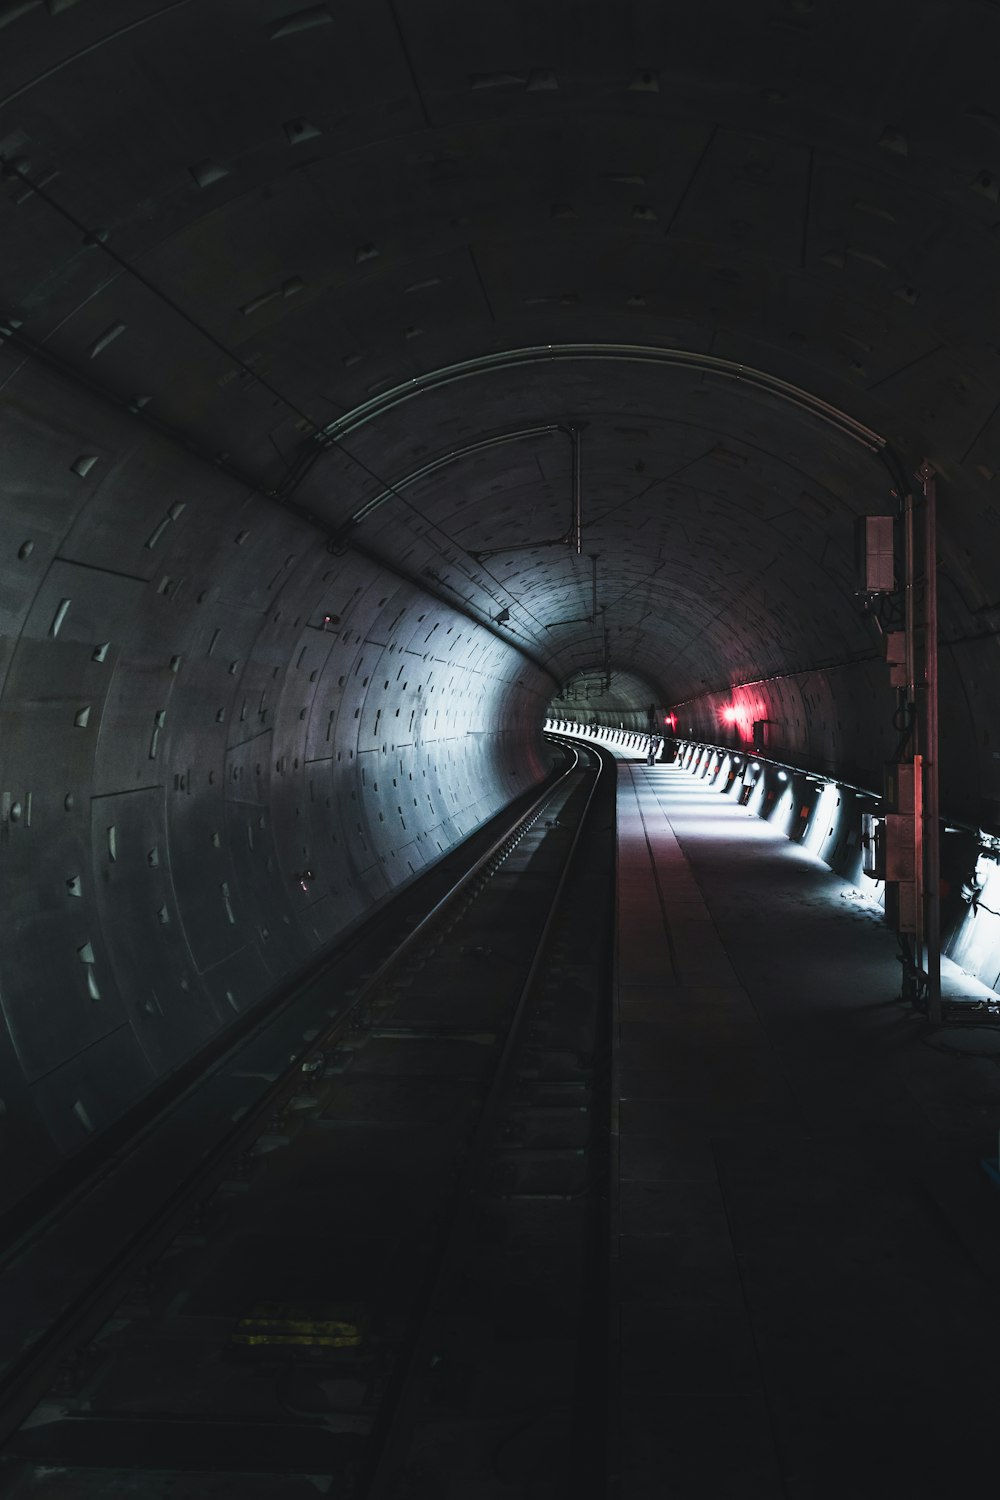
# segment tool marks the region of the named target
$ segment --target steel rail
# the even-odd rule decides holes
[[[564,894],[601,780],[609,755],[593,745],[587,747],[597,760],[597,769],[569,848],[528,971],[521,988],[500,1057],[454,1192],[441,1238],[442,1244],[429,1276],[429,1284],[421,1300],[418,1324],[403,1360],[394,1395],[386,1406],[386,1418],[374,1428],[376,1447],[361,1489],[365,1500],[390,1500],[396,1465],[403,1459],[411,1427],[407,1412],[416,1382],[427,1366],[433,1332],[432,1320],[441,1294],[454,1267],[462,1208],[481,1176],[483,1161],[491,1142],[493,1131],[508,1086],[510,1069],[521,1040],[521,1032],[542,965],[546,957],[552,930],[562,912]]]
[[[319,1058],[338,1043],[393,972],[461,897],[496,869],[579,767],[580,755],[573,748],[574,762],[533,801],[434,905],[363,984],[345,1010],[303,1049],[226,1134],[201,1159],[195,1169],[107,1262],[88,1285],[0,1375],[0,1445],[7,1440],[51,1388],[57,1364],[86,1340],[115,1309],[130,1274],[163,1250],[198,1201],[211,1194],[232,1160],[261,1134],[263,1121],[302,1086],[304,1065]],[[20,1259],[38,1236],[23,1236],[11,1252]],[[39,1233],[51,1232],[59,1219],[50,1215]]]

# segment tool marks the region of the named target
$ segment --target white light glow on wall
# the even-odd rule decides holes
[[[836,835],[836,824],[834,818],[838,800],[836,785],[831,782],[826,782],[822,789],[812,815],[808,831],[803,841],[803,847],[818,856],[832,830]]]
[[[992,988],[996,988],[1000,977],[1000,916],[995,915],[1000,912],[1000,865],[995,860],[980,856],[976,863],[975,880],[979,889],[964,921],[959,935],[951,946],[952,957],[965,969],[975,975]]]

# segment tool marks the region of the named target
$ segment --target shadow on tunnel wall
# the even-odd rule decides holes
[[[115,1121],[154,1086],[545,772],[538,733],[552,682],[509,645],[363,556],[330,556],[320,533],[165,441],[38,370],[24,370],[0,409],[6,514],[2,575],[2,868],[0,890],[9,933],[0,962],[0,1075],[7,1149],[3,1196],[8,1203]]]

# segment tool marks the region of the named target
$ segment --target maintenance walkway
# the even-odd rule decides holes
[[[878,906],[812,855],[678,764],[647,766],[639,750],[613,749],[619,761],[618,854],[617,1060],[613,1085],[612,1341],[617,1350],[614,1500],[885,1500],[889,1496],[970,1498],[996,1483],[1000,1256],[1000,1196],[981,1167],[981,1157],[995,1155],[1000,1112],[1000,1033],[933,1029],[900,1000],[895,944]],[[983,989],[946,962],[945,992],[982,995]]]

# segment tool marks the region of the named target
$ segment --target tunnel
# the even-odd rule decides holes
[[[1000,835],[1000,498],[1000,329],[996,328],[1000,129],[995,97],[996,10],[974,1],[829,5],[826,0],[485,4],[437,0],[4,0],[0,7],[0,351],[2,903],[0,1082],[4,1212],[17,1210],[120,1130],[468,838],[550,774],[545,720],[640,733],[671,723],[682,740],[717,745],[756,744],[778,763],[855,787],[879,789],[898,737],[881,625],[857,578],[857,519],[892,512],[925,460],[937,475],[942,817],[958,828]],[[991,947],[976,970],[993,987],[1000,958]]]

